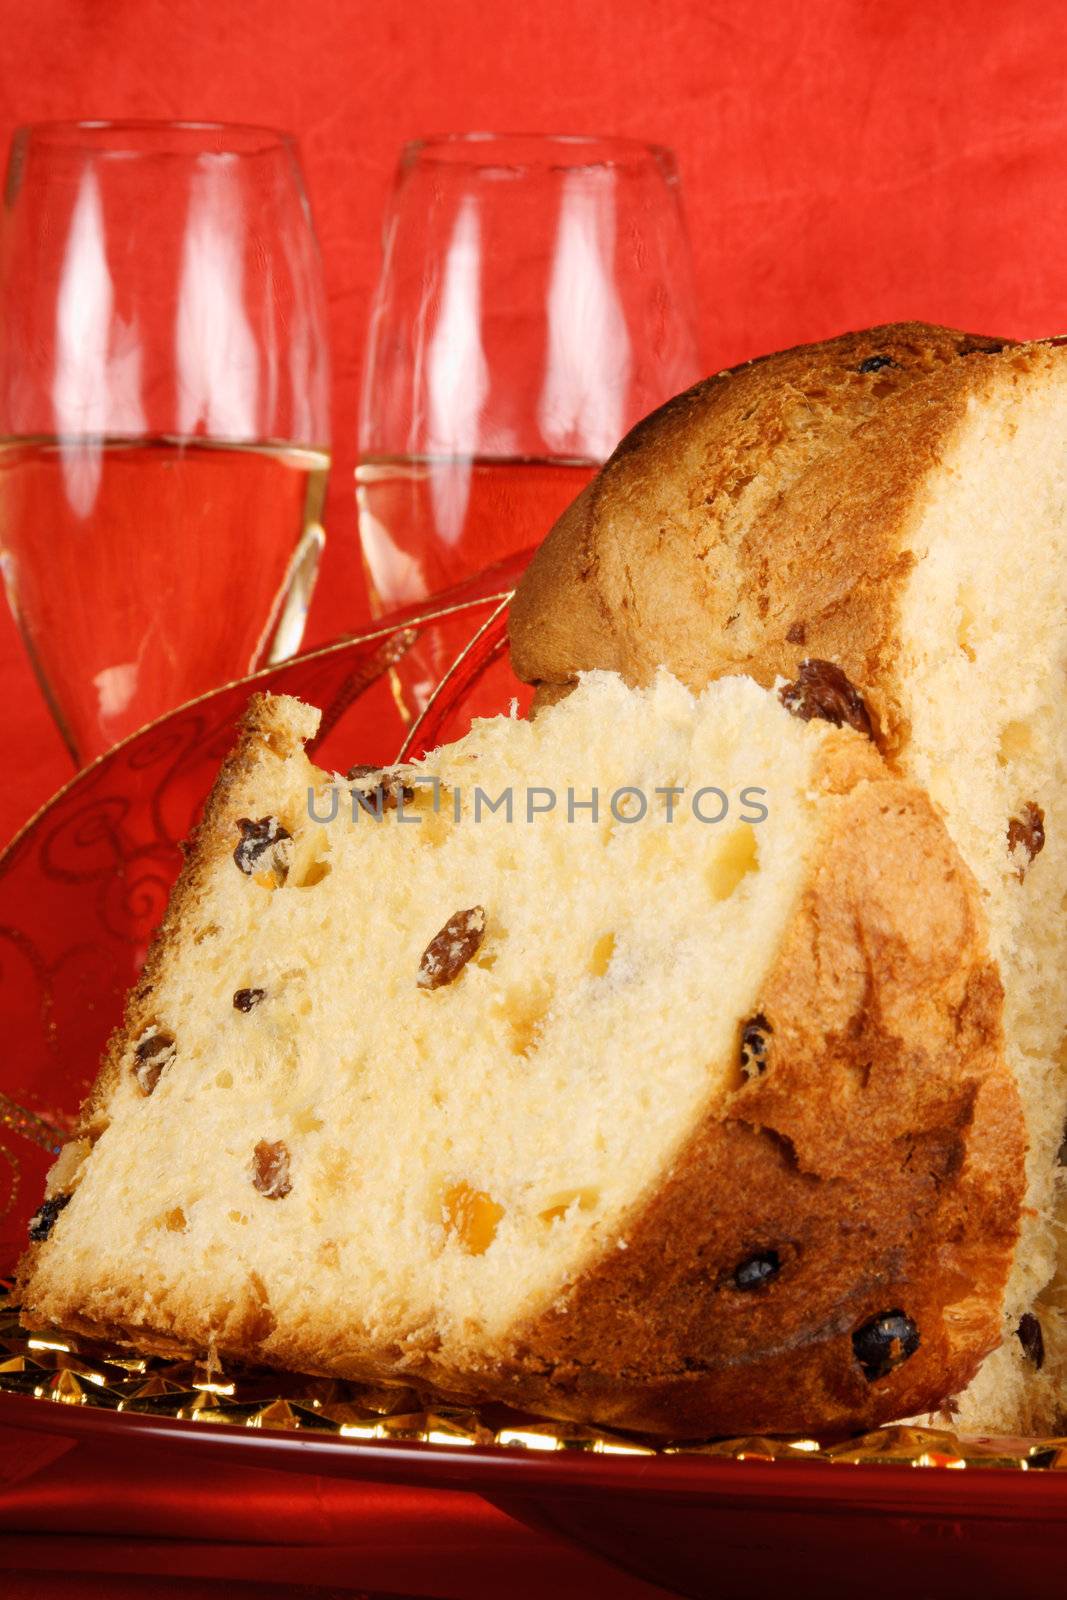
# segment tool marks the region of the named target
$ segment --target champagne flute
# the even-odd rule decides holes
[[[385,223],[382,267],[370,319],[358,440],[356,497],[363,556],[374,614],[423,600],[538,542],[635,421],[701,376],[691,264],[674,157],[665,148],[616,139],[460,134],[414,141],[403,149]],[[417,651],[396,670],[408,714],[423,709],[456,641],[442,628],[434,651]]]
[[[172,706],[297,649],[324,536],[320,522],[328,466],[329,393],[322,272],[295,144],[285,133],[215,124],[85,122],[24,127],[12,141],[0,235],[0,553],[9,601],[45,695],[75,761],[85,761]]]

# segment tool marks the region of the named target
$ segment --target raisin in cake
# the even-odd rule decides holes
[[[975,886],[925,793],[891,776],[870,741],[849,728],[799,720],[750,679],[722,679],[696,697],[665,672],[643,690],[600,672],[534,721],[492,718],[414,767],[382,776],[360,771],[339,787],[303,753],[318,714],[293,700],[258,698],[217,785],[158,938],[74,1139],[57,1160],[20,1274],[25,1316],[165,1349],[203,1350],[317,1372],[414,1380],[453,1396],[497,1397],[524,1408],[678,1436],[869,1425],[934,1405],[965,1384],[999,1338],[1022,1205],[1025,1137],[1017,1090],[1002,1055],[1001,995]],[[363,808],[379,790],[380,821]]]
[[[710,379],[667,404],[633,431],[540,547],[511,610],[512,652],[519,674],[538,684],[541,704],[561,695],[580,670],[610,667],[643,684],[664,664],[694,689],[721,674],[747,672],[767,686],[786,680],[786,699],[802,715],[830,715],[869,730],[895,770],[927,789],[980,885],[1005,993],[1008,1054],[1026,1109],[1029,1143],[1027,1225],[1005,1305],[1004,1340],[954,1414],[961,1426],[999,1431],[1052,1431],[1067,1410],[1067,1257],[1054,1213],[1067,1094],[1067,923],[1067,834],[1058,821],[1067,784],[1067,605],[1067,350],[1048,343],[1018,344],[907,323],[874,329],[771,356]]]

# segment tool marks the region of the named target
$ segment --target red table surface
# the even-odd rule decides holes
[[[191,1477],[182,1490],[154,1485],[150,1475],[132,1475],[128,1487],[115,1482],[113,1456],[95,1459],[92,1447],[81,1446],[37,1471],[21,1431],[0,1429],[0,1483],[5,1479],[5,1453],[15,1453],[29,1474],[21,1481],[5,1481],[0,1501],[0,1591],[7,1600],[128,1600],[214,1600],[365,1591],[438,1600],[540,1600],[549,1593],[561,1600],[604,1594],[619,1600],[662,1600],[663,1592],[563,1542],[527,1528],[473,1494],[321,1478],[310,1480],[283,1472],[256,1468],[240,1475],[245,1538],[227,1543],[226,1481],[216,1476],[206,1494]],[[129,1536],[131,1506],[138,1536]],[[41,1443],[46,1454],[54,1442],[46,1437]],[[246,1536],[259,1523],[258,1541]]]

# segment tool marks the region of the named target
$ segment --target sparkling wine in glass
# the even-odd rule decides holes
[[[623,140],[467,134],[415,141],[404,148],[386,218],[382,269],[371,313],[359,430],[356,492],[361,544],[375,614],[437,594],[511,555],[533,549],[634,422],[700,376],[691,264],[674,158],[666,149]],[[440,628],[434,649],[412,653],[396,674],[408,713],[422,709],[457,640]]]
[[[320,520],[328,466],[328,372],[320,263],[295,147],[286,134],[221,125],[84,123],[23,128],[13,139],[0,241],[0,552],[9,600],[43,690],[74,758],[81,762],[185,700],[297,648],[323,540]]]

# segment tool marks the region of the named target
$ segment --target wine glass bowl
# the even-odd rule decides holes
[[[674,157],[662,147],[615,139],[467,134],[412,141],[403,149],[385,221],[382,269],[371,311],[359,428],[356,491],[362,550],[375,614],[423,600],[521,549],[533,549],[635,421],[700,376],[692,274]],[[404,681],[412,710],[423,706],[442,664],[424,660],[422,678]]]
[[[328,462],[329,382],[321,269],[295,145],[285,133],[213,124],[77,123],[19,129],[12,143],[0,240],[0,546],[9,601],[46,696],[75,759],[95,755],[160,712],[297,646],[323,535],[320,520]]]

